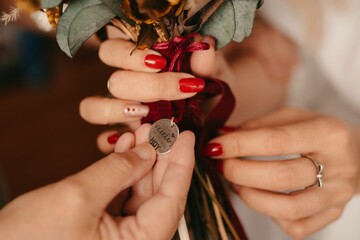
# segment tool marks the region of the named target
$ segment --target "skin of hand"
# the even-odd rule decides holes
[[[116,151],[80,172],[63,180],[22,195],[11,202],[0,212],[0,239],[75,239],[107,239],[111,240],[122,239],[170,239],[176,230],[180,219],[184,211],[187,194],[191,179],[194,162],[193,150],[194,146],[194,135],[188,131],[181,133],[170,153],[161,156],[161,162],[166,162],[166,165],[162,164],[162,171],[156,170],[159,160],[154,150],[149,144],[143,142],[149,132],[150,125],[142,125],[134,134],[128,133],[121,136],[116,145]],[[125,215],[113,217],[105,210],[110,202],[120,193],[132,186],[136,189],[141,182],[149,184],[150,180],[154,185],[151,192],[146,198],[132,197],[128,199],[123,199],[125,206],[130,203],[132,212]],[[147,177],[151,174],[152,178]]]
[[[310,111],[288,108],[283,108],[272,113],[248,122],[233,132],[223,135],[211,140],[211,144],[207,146],[207,152],[219,161],[219,169],[223,171],[224,177],[233,184],[233,189],[248,206],[263,214],[270,216],[292,237],[296,239],[301,239],[319,230],[340,217],[346,204],[355,193],[359,193],[359,169],[360,129],[349,125],[335,118],[318,114]],[[250,160],[240,157],[253,156],[274,156],[300,153],[300,156],[308,156],[324,165],[323,188],[313,187],[304,189],[304,187],[311,186],[316,180],[316,168],[312,161],[303,157],[279,161],[273,160],[264,161]],[[298,189],[289,193],[283,191]]]
[[[90,97],[83,100],[80,105],[80,114],[87,121],[94,124],[107,124],[120,123],[128,125],[131,129],[135,129],[140,123],[141,118],[145,116],[148,110],[141,102],[150,102],[160,100],[172,100],[183,99],[194,96],[197,92],[187,93],[180,91],[179,83],[182,78],[209,77],[218,78],[227,82],[233,90],[237,103],[234,111],[227,124],[232,125],[239,124],[247,120],[267,113],[277,108],[283,101],[286,85],[284,80],[290,73],[296,62],[296,49],[290,40],[281,35],[274,29],[259,20],[255,23],[253,35],[241,44],[233,43],[221,50],[215,52],[215,40],[210,37],[203,37],[199,36],[194,40],[208,43],[211,49],[193,53],[191,59],[191,67],[194,75],[171,72],[158,73],[161,69],[150,67],[146,63],[148,56],[161,56],[157,52],[148,49],[143,51],[137,50],[130,54],[135,49],[135,44],[123,39],[111,39],[101,44],[99,52],[100,59],[106,64],[119,69],[110,76],[107,87],[114,98],[108,98],[97,96]],[[116,135],[119,130],[113,129],[101,134],[98,138],[98,146],[105,154],[114,150],[114,144],[107,141],[109,136]],[[205,116],[208,112],[209,108],[203,108]],[[126,111],[131,108],[135,111]]]

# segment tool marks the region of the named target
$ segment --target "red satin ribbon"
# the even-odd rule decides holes
[[[150,107],[149,115],[142,119],[143,123],[152,123],[160,119],[165,118],[171,119],[173,116],[175,123],[177,123],[181,131],[186,130],[190,130],[194,132],[197,138],[196,149],[196,157],[205,169],[211,180],[217,196],[222,196],[225,200],[230,219],[242,240],[247,239],[242,226],[236,214],[231,205],[216,169],[215,162],[202,154],[203,147],[209,140],[217,135],[217,130],[223,126],[235,107],[235,99],[229,87],[225,82],[215,79],[206,79],[205,89],[193,97],[185,100],[169,101],[160,101],[146,104]],[[184,72],[191,73],[190,64],[190,59],[192,52],[205,50],[209,49],[209,45],[206,43],[192,41],[195,34],[188,34],[190,35],[177,37],[171,41],[159,43],[152,47],[168,60],[166,67],[161,71]],[[201,121],[201,112],[200,103],[216,96],[221,96],[217,104],[203,121]]]

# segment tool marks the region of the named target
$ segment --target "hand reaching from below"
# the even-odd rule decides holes
[[[148,144],[144,142],[149,132],[149,125],[143,125],[134,134],[128,133],[121,136],[116,146],[116,151],[80,172],[56,183],[46,186],[23,195],[15,199],[0,211],[0,239],[14,240],[21,239],[65,239],[69,240],[88,239],[116,240],[121,239],[165,239],[170,239],[176,230],[180,219],[183,213],[191,179],[194,162],[194,135],[190,132],[181,133],[170,153],[163,155],[155,161],[157,157],[154,149]],[[121,192],[129,188],[133,186],[133,197],[129,199],[122,199],[128,209],[126,215],[113,217],[105,210],[110,202]],[[154,184],[149,194],[139,190],[145,184]],[[135,192],[144,194],[136,196]]]

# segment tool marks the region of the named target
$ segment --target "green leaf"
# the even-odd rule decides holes
[[[69,35],[69,45],[71,54],[73,57],[85,40],[86,40],[99,30],[111,20],[115,16],[112,11],[109,10],[106,6],[102,4],[97,5],[88,7],[79,13],[76,18],[71,25]]]
[[[72,1],[67,8],[60,19],[57,29],[57,41],[60,47],[68,56],[72,57],[78,50],[83,43],[91,36],[97,31],[109,22],[116,15],[102,3],[101,0],[78,0],[76,1]]]
[[[101,0],[103,3],[104,4],[110,9],[121,19],[125,20],[130,24],[133,26],[135,25],[135,22],[127,18],[126,16],[121,9],[122,0]]]
[[[259,0],[233,0],[233,5],[235,10],[235,14],[236,30],[233,39],[235,41],[240,42],[246,37],[247,37],[251,34],[256,10],[257,10],[259,2]]]
[[[236,30],[235,21],[235,12],[233,2],[229,0],[226,0],[212,16],[208,20],[200,30],[200,34],[205,35],[210,35],[216,38],[217,42],[217,48],[221,48],[227,45],[232,40]]]
[[[46,9],[53,8],[59,5],[64,1],[62,0],[41,0],[41,7],[42,9]]]

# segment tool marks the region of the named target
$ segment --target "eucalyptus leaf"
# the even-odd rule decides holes
[[[62,0],[41,0],[41,7],[42,9],[46,9],[53,8],[59,5],[64,1]]]
[[[210,35],[216,38],[217,42],[217,48],[221,48],[225,46],[230,43],[234,36],[236,29],[235,15],[235,11],[233,3],[231,0],[226,0],[218,9],[208,20],[200,30],[200,34],[205,35]]]
[[[82,45],[85,40],[86,40],[110,21],[116,15],[102,3],[97,5],[91,6],[82,10],[76,17],[73,21],[69,30],[69,35],[68,39],[70,52],[73,57]]]
[[[87,39],[99,29],[113,18],[116,15],[111,11],[104,5],[103,5],[101,0],[78,0],[74,1],[71,1],[69,5],[66,9],[59,21],[57,28],[57,36],[56,34],[57,41],[62,51],[64,51],[68,56],[72,57],[83,43]],[[92,6],[96,7],[89,10],[86,9]],[[79,30],[79,33],[75,33],[73,29]],[[79,14],[85,10],[86,14]],[[84,27],[80,32],[80,26]],[[95,13],[97,9],[100,13]],[[74,24],[74,27],[71,25]]]
[[[259,0],[232,0],[235,11],[235,15],[236,29],[233,39],[234,41],[241,42],[244,38],[249,36],[251,34],[255,15],[255,13],[257,9],[259,4]]]

